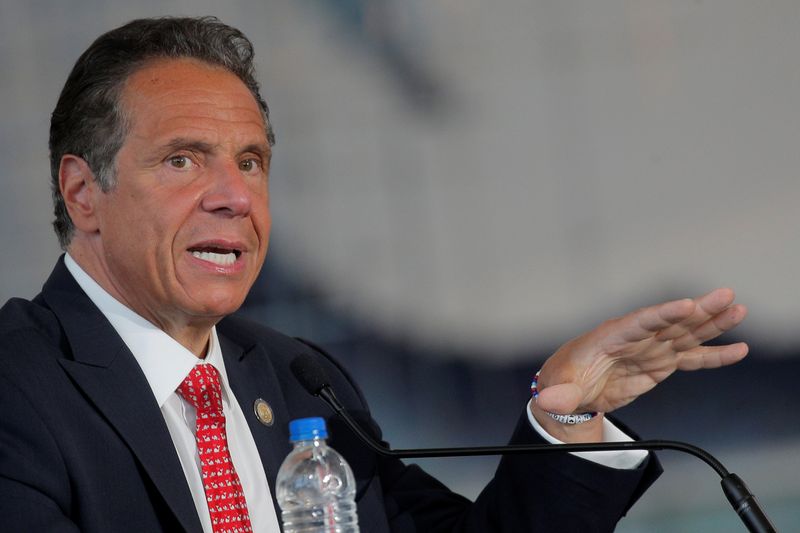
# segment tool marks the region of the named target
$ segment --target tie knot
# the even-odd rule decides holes
[[[178,392],[190,403],[195,407],[198,413],[218,412],[222,412],[221,389],[219,374],[216,368],[210,364],[197,364],[189,373],[178,388]]]

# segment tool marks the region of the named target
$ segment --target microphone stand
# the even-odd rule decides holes
[[[568,443],[557,445],[518,445],[448,448],[412,449],[393,450],[382,445],[364,431],[358,423],[350,416],[336,397],[329,384],[325,384],[314,393],[327,403],[335,413],[342,417],[350,429],[374,452],[385,457],[402,458],[417,458],[500,455],[539,453],[642,449],[647,450],[661,450],[668,449],[680,451],[693,455],[708,464],[721,478],[721,486],[728,500],[750,533],[773,533],[777,531],[761,508],[753,495],[740,477],[728,471],[719,461],[706,451],[693,445],[677,441],[661,440],[649,440],[630,442],[584,443]]]

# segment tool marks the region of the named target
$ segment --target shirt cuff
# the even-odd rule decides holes
[[[578,457],[608,467],[618,469],[634,469],[639,467],[649,454],[646,450],[607,450],[603,451],[583,452],[568,452]],[[603,442],[630,442],[634,440],[617,427],[604,416],[603,421]],[[531,425],[538,434],[551,444],[563,444],[565,443],[553,437],[543,429],[531,412],[530,400],[527,406],[528,419]]]

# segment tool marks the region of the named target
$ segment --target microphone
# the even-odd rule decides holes
[[[728,470],[713,456],[699,447],[684,442],[665,440],[647,440],[628,442],[544,444],[445,448],[405,449],[393,450],[379,443],[353,419],[336,397],[324,368],[313,354],[305,352],[296,356],[289,366],[298,381],[312,395],[321,398],[372,451],[384,457],[401,458],[419,458],[503,455],[614,450],[677,450],[697,457],[714,469],[721,478],[721,484],[724,494],[750,533],[773,533],[777,531],[741,478]]]

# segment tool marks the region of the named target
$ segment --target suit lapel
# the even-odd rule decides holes
[[[219,337],[229,382],[245,417],[257,447],[268,480],[273,501],[277,508],[275,482],[280,465],[291,449],[288,430],[289,414],[279,380],[267,354],[262,346],[258,344],[248,347],[242,347],[220,333]],[[274,418],[272,425],[264,425],[255,414],[254,407],[257,398],[266,401],[272,409]]]
[[[135,358],[107,320],[80,288],[64,266],[62,257],[43,288],[42,295],[60,321],[65,332],[73,359],[61,359],[61,365],[87,397],[118,432],[186,531],[198,533],[202,530],[192,498],[165,422],[148,383]]]

